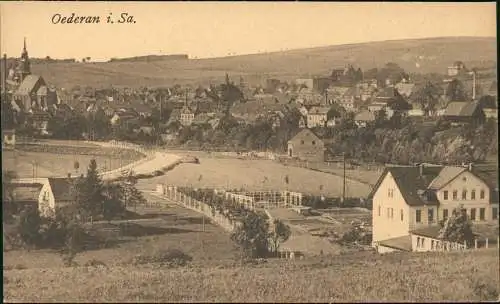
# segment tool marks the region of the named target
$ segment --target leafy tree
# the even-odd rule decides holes
[[[2,171],[2,194],[3,210],[2,208],[3,214],[3,218],[6,219],[10,218],[12,214],[14,214],[17,210],[16,205],[14,201],[14,189],[11,183],[13,179],[17,178],[17,174],[13,171]]]
[[[110,221],[117,215],[123,212],[125,209],[123,201],[125,191],[121,185],[117,183],[109,183],[104,186],[103,193],[105,197],[103,204],[103,216],[105,220]]]
[[[427,115],[430,111],[434,111],[440,97],[441,91],[436,85],[429,81],[425,85],[425,86],[418,90],[413,94],[412,99],[421,106],[421,108]]]
[[[375,126],[380,127],[378,126],[383,126],[387,120],[387,113],[385,109],[384,108],[380,110],[375,112]]]
[[[447,218],[444,222],[440,223],[442,227],[439,232],[439,238],[447,241],[461,243],[467,242],[467,244],[471,244],[474,238],[474,235],[472,231],[472,225],[470,221],[467,216],[466,210],[461,206],[452,211],[451,216]]]
[[[466,101],[467,99],[467,95],[463,84],[460,80],[456,79],[453,79],[449,84],[446,90],[446,92],[445,96],[451,101]]]
[[[124,202],[126,207],[131,206],[137,207],[137,205],[141,205],[146,203],[146,199],[143,197],[142,193],[136,187],[137,179],[134,175],[133,171],[130,171],[127,176],[123,179],[123,181],[120,186],[122,190]]]
[[[332,106],[327,113],[327,119],[329,120],[335,118],[340,118],[342,115],[342,111],[341,107],[335,104],[335,105]]]
[[[269,232],[269,224],[263,217],[253,213],[248,213],[242,221],[242,225],[237,227],[231,236],[231,239],[240,245],[245,255],[253,258],[264,257],[268,254],[270,233]]]
[[[278,250],[281,243],[286,242],[289,238],[291,234],[291,232],[290,227],[278,219],[275,219],[273,223],[273,231],[271,237],[274,251],[278,254]]]

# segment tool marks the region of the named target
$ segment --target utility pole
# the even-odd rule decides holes
[[[343,204],[345,200],[346,186],[346,167],[345,156],[345,152],[343,152],[343,185],[342,198],[342,202]]]

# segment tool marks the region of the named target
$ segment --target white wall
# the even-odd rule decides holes
[[[465,171],[458,176],[448,184],[437,192],[437,196],[440,203],[439,219],[443,219],[443,210],[448,209],[448,216],[450,216],[453,209],[463,205],[463,207],[467,209],[468,216],[470,216],[472,207],[476,210],[476,218],[474,222],[497,222],[498,219],[492,220],[492,210],[494,206],[498,207],[498,205],[493,206],[490,202],[490,188],[481,180],[468,171]],[[481,221],[480,218],[480,208],[485,208],[485,220]],[[466,200],[462,199],[462,191],[467,190],[467,195]],[[480,194],[481,190],[484,190],[485,195],[483,199],[480,198]],[[475,190],[475,199],[470,198],[472,190]],[[444,200],[444,195],[445,191],[448,191],[448,199]],[[457,191],[457,198],[453,200],[453,191]]]
[[[377,241],[408,235],[409,231],[409,207],[406,203],[393,178],[390,172],[388,172],[378,189],[373,198],[372,222],[373,228],[373,241]],[[389,194],[389,189],[392,189],[392,198]],[[401,212],[403,212],[403,220],[401,220]],[[378,212],[380,206],[380,216]]]

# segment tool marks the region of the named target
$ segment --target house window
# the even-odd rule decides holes
[[[479,218],[482,222],[483,221],[485,220],[485,208],[480,208],[480,211]]]
[[[417,237],[417,247],[420,247],[420,242],[421,238],[419,237]]]
[[[421,210],[416,210],[416,221],[417,223],[421,223]]]
[[[424,248],[424,243],[425,239],[423,238],[421,238],[421,247]]]
[[[393,196],[393,194],[394,190],[392,189],[388,189],[388,197],[392,198]]]
[[[467,190],[463,190],[462,193],[462,200],[466,200],[467,198]]]
[[[482,190],[480,192],[480,199],[484,199],[485,197],[485,192],[486,191]]]
[[[434,221],[434,209],[428,209],[428,222],[431,223]]]
[[[475,194],[476,194],[475,190],[471,190],[471,200],[473,200],[477,197],[476,196]]]
[[[434,250],[435,246],[435,241],[433,240],[431,240],[431,249]]]
[[[400,218],[402,222],[404,218],[404,212],[402,208],[400,211]]]
[[[448,209],[443,209],[443,218],[445,221],[448,217]]]
[[[381,216],[381,207],[379,204],[378,209],[378,216]]]
[[[393,211],[394,211],[392,207],[391,210],[391,219],[395,218],[394,217]]]
[[[390,208],[387,208],[387,217],[390,218]]]
[[[495,220],[498,218],[498,208],[492,208],[492,219]]]
[[[471,208],[470,213],[470,219],[472,220],[476,220],[476,208]]]
[[[449,195],[448,191],[444,191],[443,194],[443,198],[444,200],[448,200],[448,193]]]
[[[453,200],[457,200],[458,196],[458,194],[457,190],[454,190],[453,193]]]

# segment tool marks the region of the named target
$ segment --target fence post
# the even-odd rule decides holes
[[[467,248],[467,243],[464,239],[464,247]]]
[[[499,237],[497,237],[497,249],[500,249],[500,246]]]
[[[489,242],[488,238],[486,238],[485,243],[485,248],[488,248],[489,244]]]
[[[475,250],[476,249],[478,248],[478,242],[477,237],[474,241]]]

